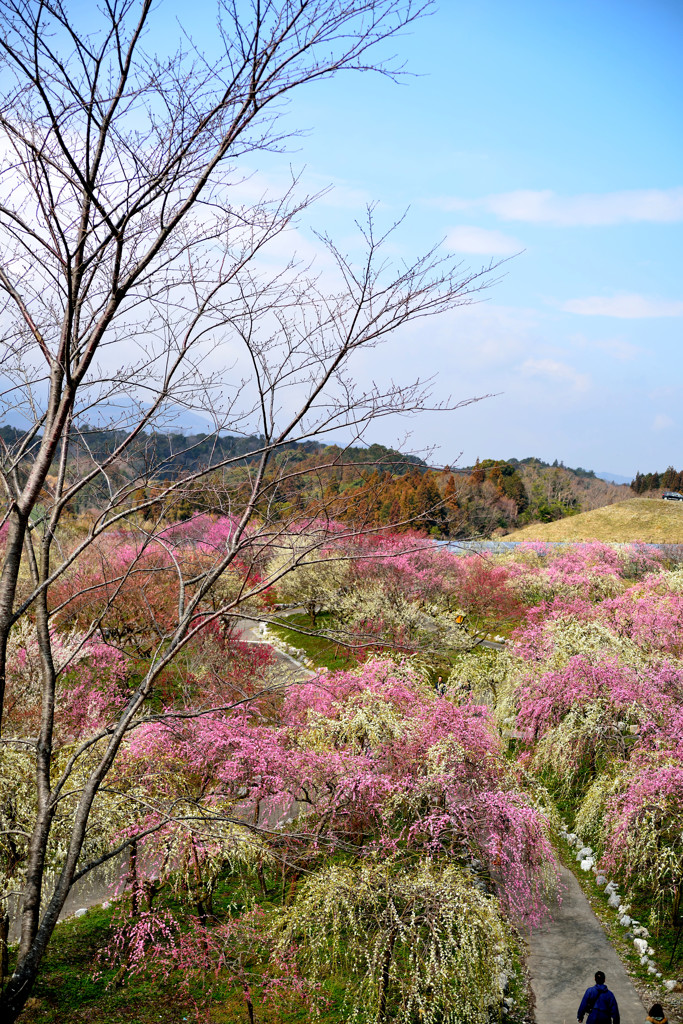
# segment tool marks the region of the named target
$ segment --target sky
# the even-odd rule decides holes
[[[355,245],[366,204],[375,202],[378,224],[388,226],[406,214],[391,246],[397,261],[413,259],[437,243],[466,269],[506,260],[478,303],[411,325],[375,352],[360,356],[353,370],[359,381],[433,376],[436,399],[483,399],[451,413],[424,413],[407,422],[387,419],[376,423],[365,440],[433,451],[432,464],[470,464],[477,458],[539,457],[631,477],[635,472],[683,466],[683,383],[681,341],[683,322],[683,125],[683,1],[672,0],[436,0],[433,13],[387,45],[410,73],[399,84],[373,73],[344,74],[296,91],[282,121],[287,129],[306,128],[283,155],[265,155],[250,166],[256,184],[266,180],[276,188],[293,170],[301,176],[301,189],[316,191],[333,186],[302,218],[280,248],[280,257],[295,249],[308,257],[318,246],[314,231],[329,232],[342,248]],[[185,0],[162,0],[156,25],[160,43],[177,33],[176,17],[191,31],[200,48],[213,46],[215,9],[213,0],[201,0],[190,9]]]
[[[336,239],[350,238],[367,202],[378,202],[377,216],[387,225],[408,210],[399,234],[398,256],[411,258],[437,241],[475,270],[492,259],[511,257],[481,303],[409,329],[359,365],[358,374],[376,375],[389,364],[397,377],[433,370],[437,395],[459,399],[496,394],[451,414],[425,414],[408,424],[378,423],[372,439],[390,444],[410,429],[412,447],[438,446],[433,462],[529,456],[626,475],[683,463],[683,383],[681,343],[683,320],[683,137],[681,119],[683,92],[683,4],[675,0],[476,1],[441,0],[434,13],[392,44],[412,74],[399,85],[374,74],[344,75],[297,95],[287,117],[308,129],[283,158],[272,158],[264,171],[276,175],[280,160],[302,172],[304,185],[335,187],[298,227],[304,236],[311,227],[330,231]]]

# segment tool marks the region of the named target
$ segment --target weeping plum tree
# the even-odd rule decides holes
[[[73,880],[113,855],[116,842],[103,840],[99,856],[84,857],[84,844],[93,812],[125,738],[144,718],[162,674],[211,616],[230,616],[269,583],[254,568],[292,525],[269,516],[274,484],[296,474],[296,467],[276,457],[287,443],[344,429],[356,438],[380,415],[417,412],[430,404],[426,383],[356,386],[352,365],[355,352],[378,344],[407,322],[466,302],[485,282],[430,253],[393,271],[369,211],[363,257],[347,256],[323,235],[327,288],[309,267],[263,259],[269,244],[291,229],[311,198],[299,198],[297,181],[275,197],[253,177],[261,153],[286,147],[285,100],[300,87],[351,69],[397,76],[401,68],[377,60],[376,48],[424,13],[429,4],[404,0],[220,0],[212,58],[198,49],[186,33],[173,53],[154,51],[155,28],[165,11],[148,0],[114,0],[96,11],[53,0],[3,0],[0,39],[4,99],[0,120],[0,288],[3,299],[2,414],[21,429],[3,432],[2,475],[5,489],[0,607],[0,706],[3,758],[30,757],[29,823],[3,834],[3,895],[18,898],[20,939],[17,966],[0,999],[1,1019],[13,1022],[26,1002]],[[64,680],[96,636],[108,638],[103,622],[146,574],[173,583],[163,620],[150,613],[150,643],[142,676],[99,724],[66,743],[61,725]],[[178,558],[165,533],[168,514],[210,470],[211,478],[240,464],[240,489],[215,488],[208,510],[231,518],[232,529],[201,563]],[[179,479],[169,466],[175,456],[150,443],[180,409],[202,415],[212,426],[213,456]],[[37,654],[27,720],[10,710],[12,635],[28,628]],[[95,588],[105,595],[98,613],[58,651],[57,624],[78,596]],[[97,563],[107,534],[131,554],[105,584],[88,574],[90,551]],[[258,439],[229,457],[218,441],[225,432]],[[48,857],[57,818],[62,838]],[[231,586],[218,586],[228,572]]]
[[[511,964],[512,935],[494,900],[481,895],[456,868],[423,861],[410,869],[393,873],[387,863],[354,869],[333,867],[307,878],[289,915],[285,940],[297,939],[306,956],[309,975],[323,974],[333,964],[342,968],[347,987],[346,999],[351,1019],[379,1024],[392,1020],[404,1024],[419,1019],[431,1024],[490,1019],[501,985],[500,976]]]

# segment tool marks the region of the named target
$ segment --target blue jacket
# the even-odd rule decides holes
[[[620,1019],[618,1007],[615,997],[605,984],[593,986],[586,990],[577,1013],[577,1021],[583,1021],[584,1014],[589,1013],[586,1024],[608,1024],[612,1021],[616,1024],[620,1024]]]

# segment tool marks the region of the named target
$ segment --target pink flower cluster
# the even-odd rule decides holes
[[[460,855],[463,845],[486,863],[499,880],[504,900],[519,915],[537,924],[543,912],[539,865],[554,861],[543,818],[515,788],[486,708],[472,703],[457,705],[429,691],[409,669],[397,670],[392,662],[370,661],[358,672],[324,673],[307,684],[291,688],[282,706],[279,726],[261,722],[256,707],[231,714],[211,714],[185,723],[150,725],[137,731],[128,748],[128,771],[153,784],[158,797],[163,788],[169,804],[179,798],[179,791],[200,793],[210,807],[228,798],[240,805],[256,807],[271,821],[298,813],[296,831],[303,843],[327,849],[354,847],[364,856],[379,849],[389,856],[430,849],[433,855]]]
[[[525,765],[542,770],[544,780],[561,788],[566,799],[569,781],[574,787],[571,799],[574,810],[589,817],[596,791],[604,792],[599,836],[590,840],[603,851],[603,865],[627,880],[650,886],[652,903],[662,908],[671,897],[683,866],[683,848],[680,841],[683,816],[683,596],[676,575],[669,576],[658,555],[649,550],[617,551],[597,545],[581,545],[556,557],[544,552],[547,565],[539,570],[557,585],[553,596],[527,611],[525,622],[515,633],[515,651],[528,665],[516,691],[518,729],[530,742],[522,755]],[[619,584],[613,593],[600,592],[587,581],[610,575]],[[581,594],[582,565],[587,576]],[[594,781],[603,790],[588,791]]]

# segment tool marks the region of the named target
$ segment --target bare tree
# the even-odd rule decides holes
[[[0,999],[1,1019],[14,1022],[25,1005],[71,885],[93,865],[82,856],[93,805],[129,732],[140,719],[162,673],[206,620],[206,597],[238,559],[254,562],[290,526],[269,513],[273,484],[297,473],[296,466],[276,457],[287,443],[344,429],[355,437],[381,415],[416,412],[429,406],[429,382],[358,387],[348,367],[356,351],[378,344],[407,322],[467,302],[484,280],[430,254],[396,271],[385,261],[371,210],[364,229],[364,260],[345,255],[327,237],[320,240],[327,259],[321,275],[290,260],[273,272],[264,256],[269,243],[289,230],[311,198],[297,199],[297,182],[274,199],[265,188],[255,202],[252,171],[259,153],[284,147],[282,101],[298,87],[346,70],[376,70],[394,77],[401,69],[374,61],[373,49],[424,13],[429,4],[407,0],[221,0],[218,20],[220,55],[211,62],[185,37],[177,51],[163,58],[145,48],[153,23],[151,0],[113,0],[101,9],[91,32],[82,31],[61,0],[2,0],[2,82],[0,216],[4,349],[1,372],[3,414],[26,426],[3,441],[4,546],[0,593],[0,723],[2,719],[8,644],[13,631],[29,622],[39,649],[38,736],[23,734],[5,722],[0,753],[27,749],[34,760],[33,826],[13,842],[23,845],[19,962]],[[164,516],[199,479],[241,466],[241,489],[217,491],[213,511],[229,512],[235,524],[228,543],[199,573],[174,564],[177,606],[172,625],[159,625],[147,670],[116,719],[57,760],[55,718],[65,666],[55,652],[56,589],[106,533],[128,527],[140,537],[139,554],[163,543]],[[180,410],[203,414],[213,425],[214,455],[181,479],[150,439]],[[49,892],[46,887],[48,853],[57,812],[68,817],[68,836]],[[213,614],[233,615],[266,584],[245,580],[215,605]],[[123,579],[111,580],[104,609],[90,623],[79,643],[96,634],[137,568],[135,558]],[[63,524],[87,498],[96,507],[85,530],[68,544],[62,540]],[[226,456],[219,439],[225,431],[257,439],[250,449]]]

